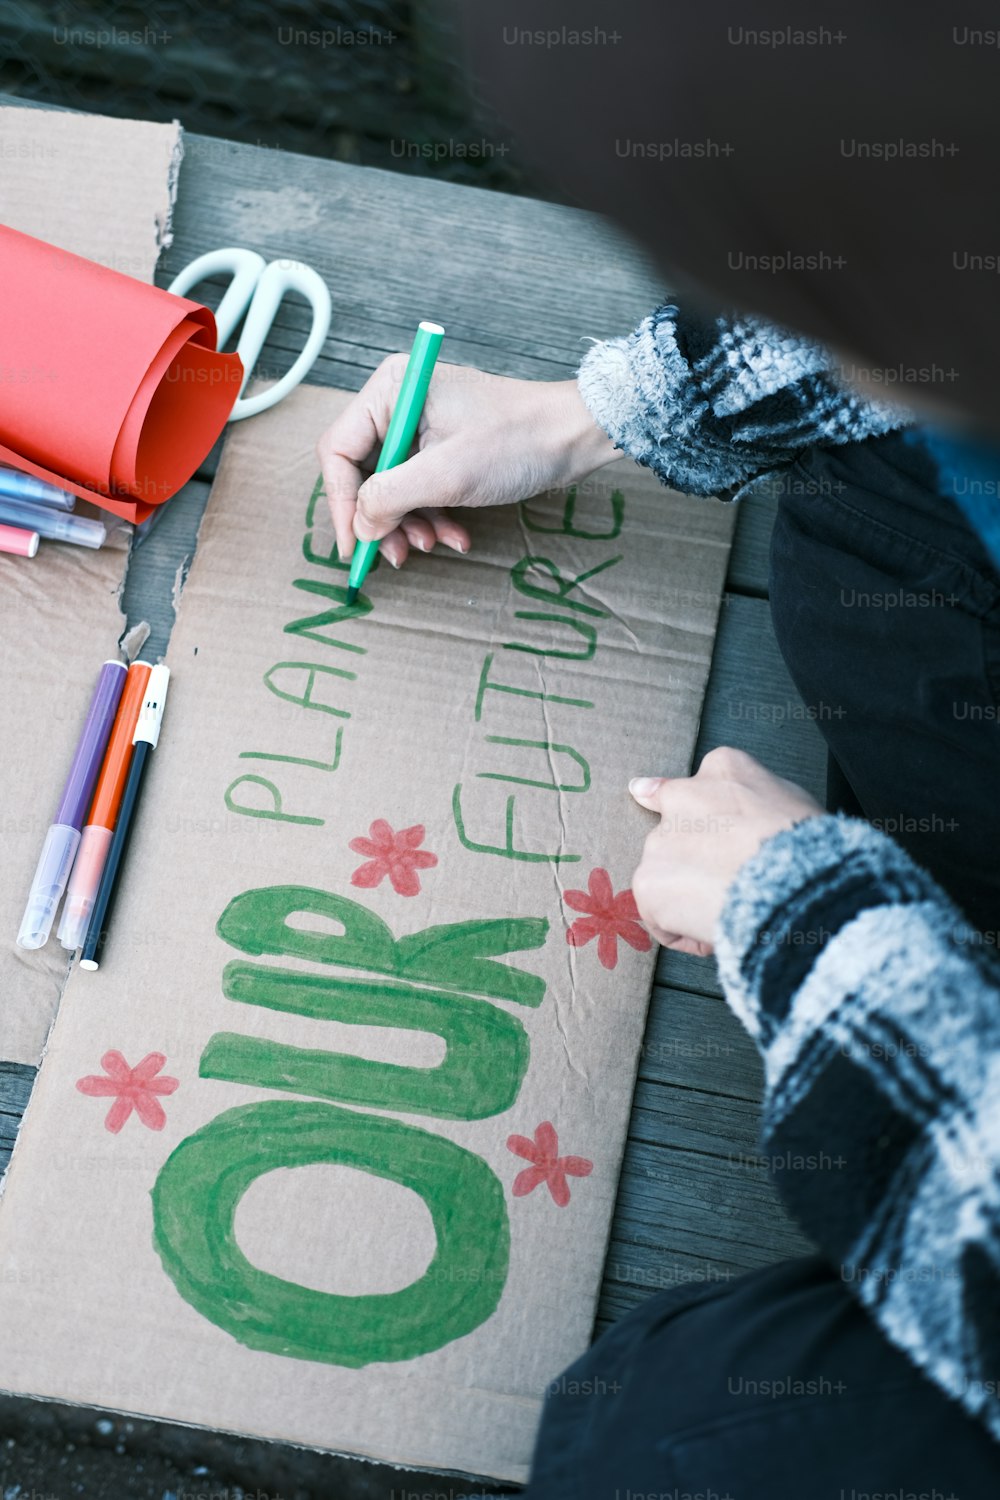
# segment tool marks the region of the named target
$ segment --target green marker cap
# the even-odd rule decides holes
[[[422,414],[432,374],[444,334],[443,326],[423,320],[419,325],[405,370],[401,387],[375,469],[376,473],[398,466],[408,457]],[[358,542],[353,553],[348,582],[348,603],[352,603],[365,580],[379,549],[380,541]]]

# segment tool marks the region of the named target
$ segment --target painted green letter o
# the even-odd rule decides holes
[[[153,1187],[154,1246],[179,1293],[204,1316],[246,1346],[287,1356],[357,1368],[372,1362],[408,1360],[434,1350],[478,1328],[495,1311],[505,1283],[509,1257],[509,1223],[501,1182],[482,1159],[448,1139],[399,1121],[311,1101],[269,1101],[230,1109],[182,1142],[165,1162]],[[394,1181],[418,1193],[430,1211],[437,1238],[436,1253],[423,1276],[406,1288],[389,1294],[337,1295],[305,1287],[254,1268],[237,1246],[234,1225],[237,1204],[251,1183],[268,1171],[316,1163],[344,1164]]]

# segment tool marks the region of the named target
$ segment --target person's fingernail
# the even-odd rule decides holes
[[[631,794],[638,797],[648,797],[653,795],[659,787],[663,778],[639,777],[629,781],[628,788]]]

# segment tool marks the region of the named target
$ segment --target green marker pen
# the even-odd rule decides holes
[[[419,325],[404,374],[399,396],[394,408],[376,467],[377,473],[399,465],[408,457],[424,406],[430,381],[444,332],[440,325],[423,320]],[[378,541],[357,542],[352,558],[348,581],[347,604],[354,603],[371,567],[380,545]]]

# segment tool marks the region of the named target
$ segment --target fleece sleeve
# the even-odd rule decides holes
[[[812,444],[841,444],[878,436],[907,424],[911,419],[903,410],[864,398],[839,382],[832,356],[819,345],[749,316],[705,318],[667,303],[645,318],[631,335],[594,344],[583,360],[577,375],[579,391],[592,415],[621,449],[640,464],[651,468],[664,483],[687,493],[733,499],[752,481],[784,467]]]
[[[728,893],[715,941],[727,1000],[756,1040],[765,1065],[763,1144],[783,1200],[891,1341],[1000,1439],[1000,967],[995,948],[975,932],[932,880],[892,840],[858,820],[823,815],[773,837],[742,867]]]

